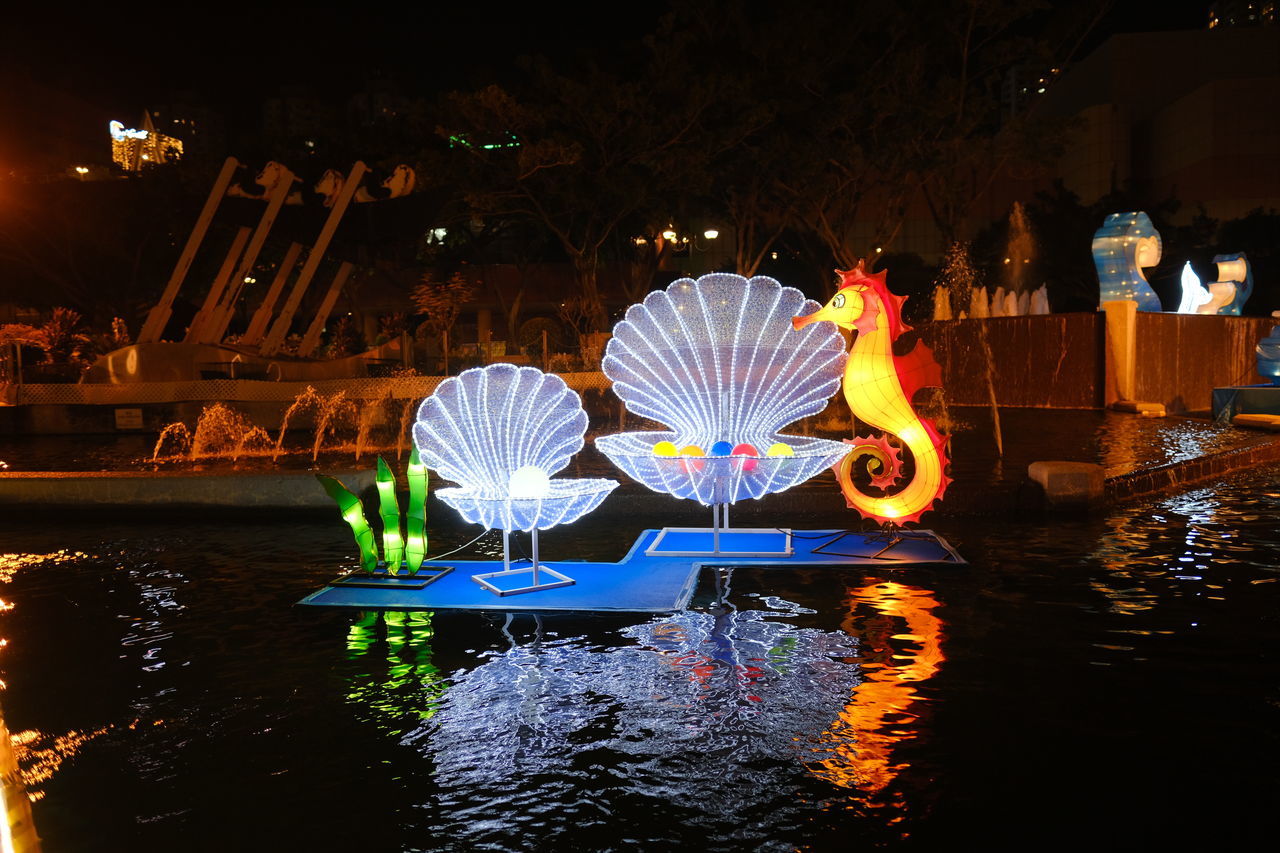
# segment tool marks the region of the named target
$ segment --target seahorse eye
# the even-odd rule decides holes
[[[847,298],[841,293],[834,296],[832,303],[833,307],[838,309],[844,307]]]

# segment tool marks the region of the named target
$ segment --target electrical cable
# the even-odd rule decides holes
[[[469,542],[453,550],[441,555],[437,555],[428,559],[432,561],[439,561],[459,552],[473,545],[490,532],[490,529],[485,529],[477,536]]]

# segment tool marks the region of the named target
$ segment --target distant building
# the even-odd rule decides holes
[[[138,172],[149,165],[156,165],[180,159],[183,153],[183,142],[179,139],[156,131],[150,113],[144,111],[141,128],[127,128],[119,120],[112,120],[109,125],[113,161],[126,172]]]
[[[1189,218],[1199,202],[1213,218],[1238,218],[1254,208],[1280,208],[1280,27],[1247,28],[1224,24],[1201,30],[1116,35],[1062,75],[1047,92],[1042,108],[1051,115],[1076,117],[1081,125],[1056,171],[1064,184],[1087,204],[1114,190],[1130,188],[1153,201],[1172,197],[1184,202],[1178,215]],[[1214,7],[1266,7],[1274,18],[1273,3],[1223,3]]]
[[[1280,21],[1280,3],[1275,0],[1229,0],[1210,4],[1207,24],[1208,28],[1229,27],[1271,26]]]

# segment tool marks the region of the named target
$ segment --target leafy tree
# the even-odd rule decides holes
[[[560,72],[543,59],[529,62],[526,85],[515,93],[496,86],[449,96],[440,135],[452,146],[454,168],[462,175],[468,203],[480,216],[519,216],[543,225],[555,238],[573,266],[578,292],[588,307],[592,328],[603,328],[606,318],[599,280],[602,249],[624,221],[688,184],[702,158],[697,132],[709,98],[705,88],[672,66],[679,59],[665,45],[653,45],[642,59],[640,73],[623,77],[591,60],[575,72]]]
[[[37,307],[70,306],[103,326],[114,316],[135,317],[155,300],[175,260],[174,243],[180,243],[180,230],[189,226],[195,214],[185,215],[192,204],[192,196],[174,168],[162,167],[128,180],[85,182],[71,180],[40,184],[0,183],[0,273],[5,299]]]

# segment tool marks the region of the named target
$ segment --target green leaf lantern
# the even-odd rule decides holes
[[[398,573],[404,558],[404,541],[401,533],[399,508],[395,490],[395,477],[385,461],[379,456],[377,465],[376,484],[380,502],[380,511],[383,524],[383,541],[384,559],[388,573],[394,575]]]
[[[329,495],[338,504],[342,517],[351,528],[361,555],[361,564],[365,571],[372,572],[377,568],[378,557],[374,534],[365,516],[359,498],[348,489],[338,479],[322,474],[315,474],[317,479]]]
[[[406,558],[408,570],[411,575],[416,574],[424,561],[427,552],[426,513],[426,502],[428,487],[428,475],[426,466],[422,463],[416,447],[412,450],[407,469],[407,476],[409,487],[409,503],[406,515]]]

